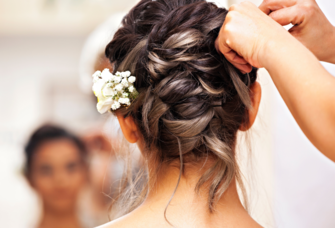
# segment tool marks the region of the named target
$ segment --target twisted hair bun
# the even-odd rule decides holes
[[[234,153],[234,145],[239,127],[248,121],[246,109],[250,106],[249,88],[256,80],[256,68],[250,74],[244,75],[235,68],[220,54],[215,49],[214,44],[221,26],[226,18],[227,10],[202,0],[141,0],[129,13],[123,20],[122,25],[106,48],[106,55],[114,65],[114,71],[123,71],[130,70],[137,78],[135,85],[140,94],[139,98],[128,108],[122,108],[115,113],[133,116],[144,138],[148,151],[148,156],[159,162],[166,162],[184,158],[190,161],[208,156],[214,157],[215,165],[199,180],[198,187],[210,179],[211,183],[209,197],[209,208],[213,209],[216,201],[224,192],[235,177],[239,182],[239,176]]]

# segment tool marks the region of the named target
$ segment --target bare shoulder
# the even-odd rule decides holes
[[[147,221],[143,221],[145,220],[136,210],[132,212],[117,219],[105,224],[95,228],[144,228],[142,227],[148,228],[149,226],[145,224],[148,224]]]
[[[124,223],[119,221],[113,221],[109,222],[98,227],[95,228],[117,228],[115,227],[122,228],[126,228],[130,226],[128,226]]]
[[[117,219],[96,228],[154,228],[158,227],[163,228],[169,228],[171,227],[166,221],[163,215],[164,214],[163,210],[161,211],[160,211],[151,207],[145,208],[147,207],[139,207],[133,211]]]
[[[100,226],[95,228],[131,228],[129,227],[139,228],[139,226],[133,223],[131,218],[130,220],[127,215],[126,215]]]

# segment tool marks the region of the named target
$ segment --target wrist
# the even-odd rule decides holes
[[[294,45],[295,39],[293,39],[288,33],[287,36],[278,37],[278,36],[268,40],[262,48],[262,49],[259,54],[258,59],[260,65],[268,70],[278,63],[278,61],[282,59],[283,57],[289,53],[290,47],[288,46]]]

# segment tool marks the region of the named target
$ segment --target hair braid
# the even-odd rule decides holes
[[[106,48],[106,55],[114,65],[114,71],[121,71],[130,70],[137,78],[135,85],[141,96],[129,107],[118,109],[116,113],[133,116],[143,136],[150,157],[160,162],[167,162],[184,157],[187,161],[210,156],[215,159],[215,164],[201,177],[197,185],[197,191],[205,183],[210,181],[209,201],[209,209],[213,210],[217,201],[235,178],[242,184],[234,152],[234,146],[237,131],[241,125],[248,121],[246,111],[250,106],[249,87],[255,82],[257,69],[253,70],[250,74],[244,75],[230,64],[224,57],[216,52],[214,44],[228,11],[204,0],[141,0],[129,13],[123,20],[122,25]]]

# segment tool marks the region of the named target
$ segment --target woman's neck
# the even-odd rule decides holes
[[[44,205],[43,216],[39,227],[42,228],[81,228],[80,223],[77,217],[77,215],[75,209],[60,212],[51,209]]]
[[[214,211],[210,213],[208,200],[209,190],[208,185],[204,184],[197,193],[195,189],[198,181],[204,172],[212,165],[209,161],[205,164],[193,165],[190,167],[186,166],[174,196],[173,193],[178,183],[179,173],[179,168],[172,166],[168,166],[161,169],[158,173],[154,183],[150,183],[152,187],[146,199],[139,209],[149,209],[150,211],[163,216],[166,208],[166,216],[167,220],[176,227],[233,227],[238,224],[238,228],[247,227],[260,227],[247,213],[242,204],[238,195],[235,181],[233,181],[223,195],[215,205]],[[171,203],[167,204],[171,198]]]

